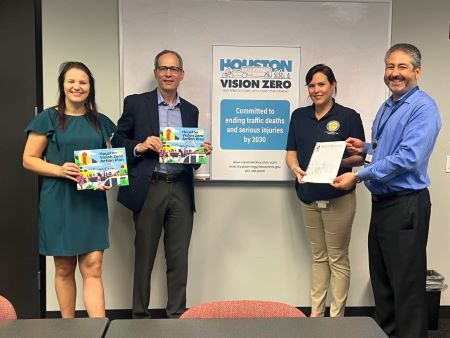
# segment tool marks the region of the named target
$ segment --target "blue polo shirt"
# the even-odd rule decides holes
[[[355,110],[345,107],[334,102],[333,107],[318,121],[315,115],[314,105],[309,106],[296,109],[291,116],[286,151],[296,151],[299,164],[304,171],[307,168],[315,146],[316,142],[321,142],[344,141],[349,137],[355,137],[365,141],[365,137],[361,117]],[[296,181],[296,189],[299,199],[306,203],[310,203],[319,200],[327,200],[342,196],[350,192],[337,189],[328,184],[324,184],[310,183],[300,184]],[[349,167],[340,167],[338,176],[345,172],[349,172],[353,169]],[[350,155],[346,150],[342,158],[348,158]]]

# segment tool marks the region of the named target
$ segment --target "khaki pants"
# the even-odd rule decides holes
[[[319,313],[324,312],[328,289],[331,280],[331,285],[332,299],[330,311],[330,316],[335,317],[343,316],[350,283],[350,268],[348,255],[348,251],[351,234],[351,230],[356,208],[356,200],[355,191],[354,191],[338,198],[333,199],[329,201],[325,208],[320,208],[317,202],[309,204],[301,203],[305,229],[310,241],[313,259],[312,272],[312,286],[311,290],[312,304],[312,312]]]

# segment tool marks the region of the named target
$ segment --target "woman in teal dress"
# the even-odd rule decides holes
[[[28,136],[23,156],[24,167],[44,177],[40,194],[39,219],[39,245],[41,254],[54,257],[55,269],[55,287],[62,317],[70,318],[75,316],[76,287],[75,280],[75,270],[78,262],[83,282],[83,298],[89,317],[105,317],[104,293],[101,273],[102,267],[103,251],[109,247],[108,228],[108,211],[105,191],[107,186],[96,190],[77,191],[77,178],[80,174],[80,169],[74,162],[74,150],[106,148],[116,127],[109,118],[98,112],[95,100],[95,85],[93,76],[86,66],[79,62],[68,62],[63,64],[58,78],[59,94],[58,105],[42,112],[35,117],[25,129]]]

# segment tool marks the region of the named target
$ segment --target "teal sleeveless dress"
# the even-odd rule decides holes
[[[106,195],[104,191],[85,190],[77,191],[77,182],[62,178],[43,176],[42,185],[40,193],[39,218],[39,247],[41,255],[52,256],[74,256],[98,250],[103,250],[109,247],[109,239],[108,230],[109,222]],[[97,149],[106,147],[106,142],[116,130],[116,126],[109,118],[102,114],[98,116],[101,131],[97,131],[85,116],[72,116],[66,115],[66,124],[64,132],[59,126],[59,119],[57,111],[52,108],[40,113],[29,123],[25,130],[27,134],[32,131],[47,135],[48,145],[44,154],[46,162],[62,165],[66,162],[74,162],[74,151],[84,149]]]

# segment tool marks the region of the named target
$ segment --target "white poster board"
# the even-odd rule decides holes
[[[211,131],[212,111],[212,45],[275,46],[301,46],[301,65],[296,77],[300,79],[299,107],[311,104],[304,86],[304,77],[309,68],[319,63],[325,63],[333,69],[337,79],[337,102],[354,109],[361,115],[366,132],[366,138],[370,138],[370,125],[379,106],[386,98],[387,92],[382,77],[384,70],[384,55],[390,44],[391,0],[323,1],[268,1],[164,0],[120,0],[121,76],[123,85],[122,96],[153,90],[156,85],[153,75],[153,59],[158,52],[164,49],[173,49],[180,53],[184,60],[185,77],[179,89],[181,96],[196,105],[200,110],[199,127],[206,129],[215,150],[220,147]],[[197,172],[197,178],[210,178],[210,167],[204,164]],[[217,170],[219,174],[228,169],[213,165],[212,178]],[[218,159],[214,154],[213,162]]]
[[[271,181],[288,180],[290,176],[285,164],[285,151],[291,111],[299,105],[299,89],[300,47],[214,45],[212,53],[212,140],[215,147],[212,157],[211,180],[252,180]]]

